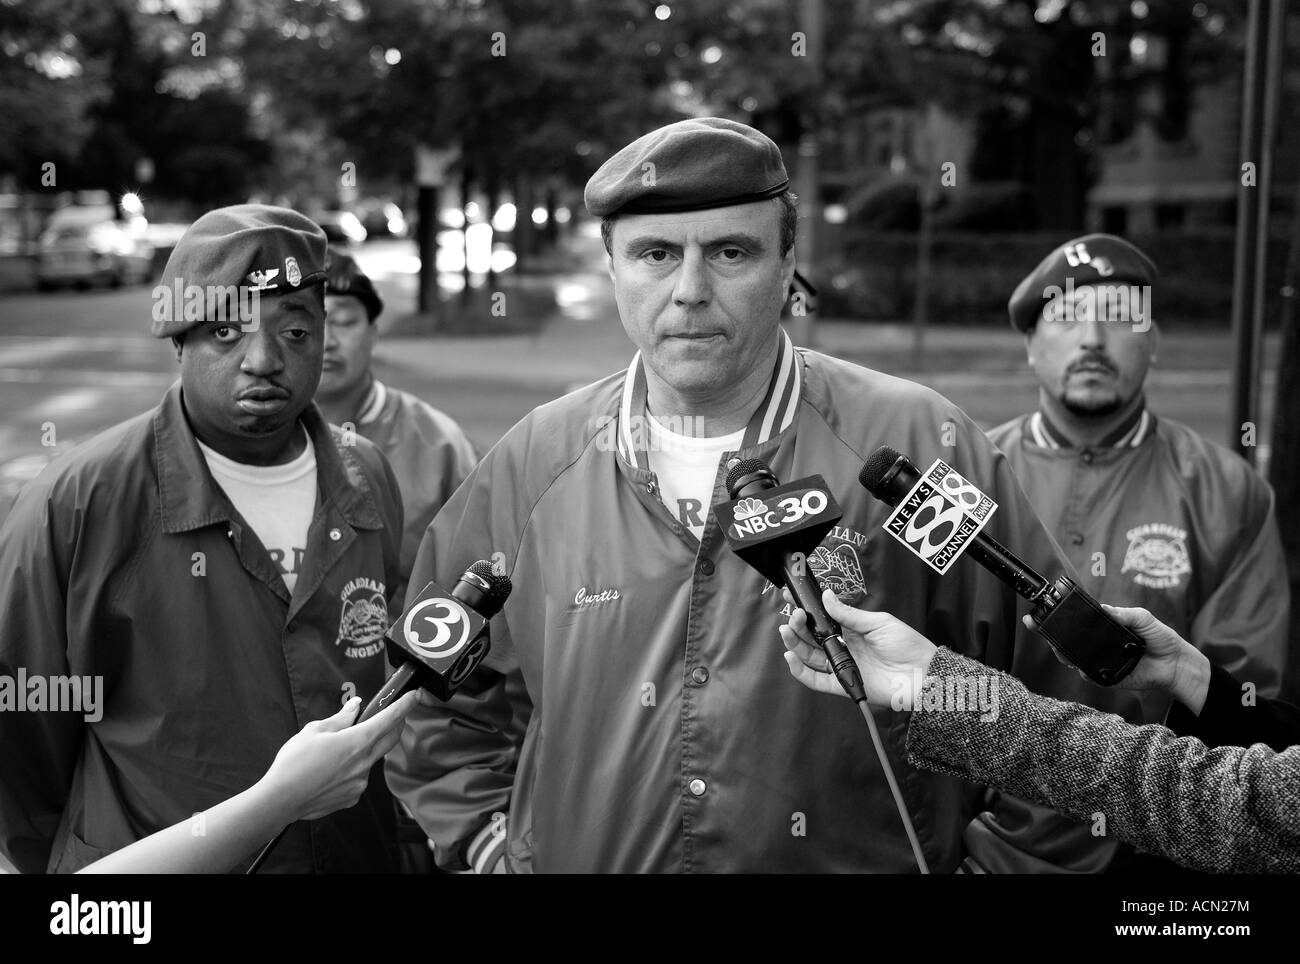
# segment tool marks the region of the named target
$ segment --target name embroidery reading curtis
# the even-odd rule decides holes
[[[587,606],[607,602],[616,601],[622,597],[616,588],[610,588],[589,592],[586,587],[580,587],[574,597],[574,604],[578,606]]]

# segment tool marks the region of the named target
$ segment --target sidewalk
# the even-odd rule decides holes
[[[375,354],[382,362],[440,381],[500,384],[558,393],[592,382],[626,366],[635,350],[620,324],[597,223],[585,222],[562,242],[559,250],[535,261],[529,274],[504,274],[495,287],[504,295],[506,313],[546,311],[545,318],[511,319],[521,331],[504,334],[409,334],[420,325],[417,315],[398,316],[387,331],[381,330]],[[500,320],[489,316],[491,291],[475,295],[470,310],[481,315],[483,327],[500,326]],[[459,295],[452,295],[441,305],[445,314],[465,310]],[[474,321],[456,317],[452,327],[461,331]]]

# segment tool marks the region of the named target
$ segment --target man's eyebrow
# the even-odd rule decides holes
[[[740,232],[721,236],[708,242],[706,246],[712,248],[718,248],[732,246],[743,247],[758,252],[766,250],[766,244],[762,238],[748,233]]]
[[[321,319],[326,315],[323,306],[318,306],[311,296],[303,292],[291,292],[282,295],[276,296],[276,300],[282,310],[297,311],[304,311],[314,314],[317,307],[319,307]]]
[[[680,250],[680,245],[661,237],[652,235],[638,235],[627,241],[623,247],[625,254],[630,255],[637,251],[658,248],[673,251]]]
[[[707,248],[714,249],[731,246],[743,247],[756,252],[764,252],[767,246],[762,238],[745,232],[735,232],[707,240],[703,245]],[[632,238],[624,246],[624,252],[629,255],[639,251],[660,248],[671,251],[678,251],[682,248],[679,243],[652,235],[641,235]]]

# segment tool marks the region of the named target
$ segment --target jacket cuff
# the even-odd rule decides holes
[[[1241,728],[1241,687],[1232,675],[1211,661],[1211,676],[1204,703],[1200,715],[1196,715],[1176,700],[1172,702],[1164,724],[1177,735],[1196,737],[1209,746],[1227,745],[1224,740],[1231,741]]]
[[[472,871],[478,874],[489,874],[504,869],[497,867],[504,857],[507,837],[505,820],[492,819],[470,840],[466,853],[466,861]]]

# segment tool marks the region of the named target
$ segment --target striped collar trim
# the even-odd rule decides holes
[[[1095,448],[1109,448],[1114,449],[1138,447],[1150,433],[1155,420],[1143,403],[1128,419],[1096,444]],[[1053,449],[1074,448],[1073,443],[1038,410],[1028,420],[1027,430],[1034,442],[1041,447]]]
[[[752,416],[744,434],[740,450],[748,449],[764,443],[784,431],[793,423],[802,390],[802,361],[785,331],[781,329],[776,364],[764,398]],[[649,469],[648,455],[644,448],[650,432],[635,430],[636,419],[646,417],[646,376],[639,351],[632,360],[625,378],[620,408],[617,441],[618,452],[626,461],[643,469]]]
[[[361,406],[358,418],[359,424],[367,424],[377,419],[386,404],[388,392],[385,385],[377,379],[372,379],[372,384]]]

